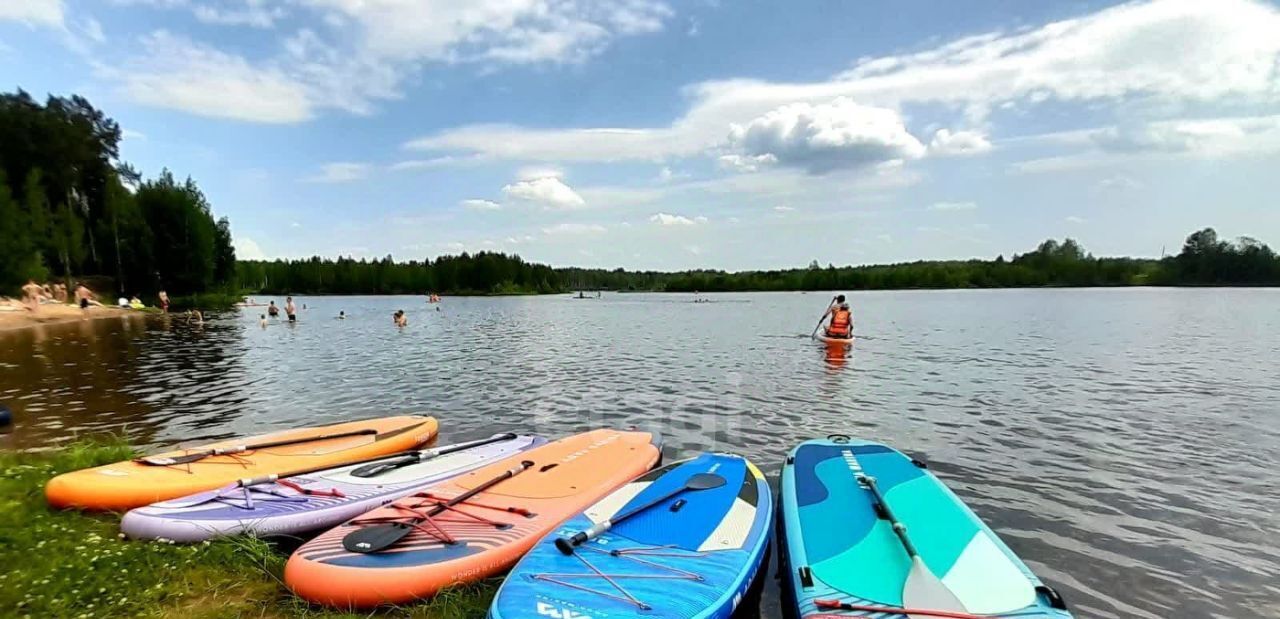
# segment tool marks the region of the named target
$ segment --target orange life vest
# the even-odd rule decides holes
[[[844,309],[837,309],[832,316],[831,323],[827,331],[829,335],[836,336],[847,337],[850,331],[851,315],[851,311]]]

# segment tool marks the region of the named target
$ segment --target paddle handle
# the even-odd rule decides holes
[[[554,545],[564,554],[569,555],[573,554],[575,548],[591,540],[596,538],[609,530],[613,524],[611,520],[606,520],[596,524],[587,530],[579,532],[568,538],[557,538]]]

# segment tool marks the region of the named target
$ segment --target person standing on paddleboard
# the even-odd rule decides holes
[[[852,338],[852,313],[844,295],[838,295],[835,303],[829,307],[824,317],[830,316],[830,322],[825,331],[827,337],[840,338]]]

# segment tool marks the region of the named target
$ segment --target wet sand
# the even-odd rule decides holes
[[[42,304],[34,313],[24,308],[16,311],[7,311],[7,307],[0,309],[0,332],[18,330],[35,326],[134,315],[140,317],[145,315],[145,311],[102,306],[93,306],[82,310],[78,306],[67,304]]]

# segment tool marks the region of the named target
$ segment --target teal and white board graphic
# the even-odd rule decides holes
[[[872,608],[890,609],[903,608],[903,588],[912,563],[884,514],[877,510],[873,495],[858,479],[860,475],[872,476],[894,515],[905,525],[908,535],[927,567],[963,605],[965,613],[997,617],[1041,617],[1059,619],[1070,617],[1063,604],[966,505],[930,472],[905,455],[883,444],[838,437],[804,442],[790,453],[781,475],[782,524],[785,549],[782,557],[789,597],[799,617],[872,616],[887,619],[906,615]],[[829,601],[831,605],[820,607],[818,601]]]

